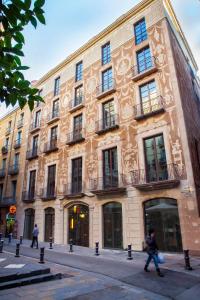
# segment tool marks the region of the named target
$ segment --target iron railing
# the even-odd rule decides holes
[[[6,174],[5,169],[6,168],[2,168],[1,170],[0,168],[0,178],[4,178],[5,176],[5,172]]]
[[[65,185],[64,186],[64,195],[73,195],[71,196],[76,195],[84,193],[84,182],[80,181],[75,181],[77,182],[72,182]]]
[[[110,115],[100,120],[96,121],[96,132],[106,131],[107,130],[118,127],[119,125],[119,118],[118,114],[113,114],[115,115]]]
[[[8,170],[8,174],[11,175],[17,175],[19,172],[19,164],[14,164],[10,166],[9,166]]]
[[[11,127],[9,127],[6,129],[6,133],[5,134],[7,135],[11,133]]]
[[[49,185],[48,187],[41,189],[41,193],[39,194],[41,194],[41,198],[46,199],[55,199],[56,197],[56,190],[55,185]]]
[[[51,114],[50,113],[47,117],[47,122],[49,122],[53,120],[54,119],[59,118],[60,114],[60,113],[59,109],[54,109]]]
[[[84,129],[82,128],[78,129],[76,129],[72,132],[67,134],[67,140],[66,144],[73,144],[84,140],[85,138]]]
[[[76,97],[69,102],[69,110],[73,110],[75,108],[80,106],[84,104],[84,99],[83,94],[82,96]]]
[[[0,205],[2,206],[6,206],[15,205],[16,203],[16,196],[5,196],[4,198],[3,196],[1,200],[0,198]]]
[[[23,191],[22,194],[22,201],[27,202],[25,201],[29,202],[30,200],[30,202],[35,200],[35,191],[30,191],[26,192],[28,191]]]
[[[9,145],[4,145],[1,150],[2,152],[2,154],[7,154],[9,149]]]
[[[103,177],[99,177],[94,179],[90,179],[90,189],[91,191],[100,190],[107,190],[117,188],[122,188],[126,186],[126,178],[124,174],[114,174],[112,175],[106,175]]]
[[[58,149],[57,143],[57,139],[52,139],[52,140],[46,143],[45,142],[44,148],[44,152],[49,152],[54,151]]]
[[[37,147],[32,149],[31,149],[27,151],[26,155],[26,159],[28,160],[31,159],[39,157],[38,156],[38,148]]]
[[[30,131],[32,131],[36,129],[39,129],[41,125],[40,119],[39,121],[35,121],[32,123],[31,123],[30,127]]]
[[[162,96],[157,96],[153,98],[134,106],[134,116],[135,118],[140,117],[157,112],[157,111],[164,110],[164,102]]]
[[[156,58],[153,56],[152,56],[145,58],[146,59],[139,61],[141,62],[136,63],[138,64],[134,66],[132,68],[132,73],[133,77],[137,77],[136,76],[145,72],[156,67]]]
[[[15,150],[16,149],[20,147],[21,147],[21,145],[22,139],[20,138],[21,139],[16,139],[14,145]]]
[[[17,128],[21,128],[23,125],[24,121],[25,120],[22,119],[18,120],[17,124]]]
[[[116,86],[115,79],[113,78],[109,78],[109,79],[104,81],[99,85],[98,85],[96,89],[96,93],[97,97],[98,97],[103,94],[109,91],[114,90],[115,90]]]
[[[160,167],[158,171],[154,170],[156,169],[151,169],[147,170],[143,169],[135,170],[131,171],[132,184],[135,185],[145,184],[149,183],[165,181],[176,180],[180,180],[182,173],[182,171],[177,164],[172,164],[174,163],[170,164],[164,164],[160,165]]]

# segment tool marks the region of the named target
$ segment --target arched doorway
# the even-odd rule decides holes
[[[113,249],[121,248],[123,247],[122,228],[122,207],[121,203],[115,202],[111,202],[106,204],[103,206],[103,216],[104,236],[104,247],[107,248],[115,248]]]
[[[156,233],[156,238],[159,249],[163,251],[178,252],[182,251],[182,242],[180,226],[178,210],[177,201],[173,199],[169,198],[161,198],[157,199],[153,199],[145,202],[144,206],[145,220],[145,230],[146,236],[150,228],[155,229]]]
[[[45,209],[45,234],[44,239],[47,243],[48,242],[50,237],[52,237],[54,240],[54,233],[55,217],[55,212],[54,208],[50,207],[49,207]]]
[[[82,246],[89,247],[89,210],[88,206],[80,204],[76,204],[78,205],[74,205],[68,209],[69,213],[69,242],[71,238],[72,239],[74,244],[77,245]]]
[[[24,239],[32,239],[32,234],[34,226],[35,210],[31,208],[29,208],[25,210],[25,214],[24,227]]]

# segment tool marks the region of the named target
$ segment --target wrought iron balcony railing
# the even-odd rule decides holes
[[[37,146],[36,148],[34,148],[30,150],[27,151],[26,155],[26,159],[29,160],[33,159],[38,157],[39,153]]]
[[[80,181],[76,182],[72,182],[68,184],[67,183],[64,187],[64,193],[65,197],[67,197],[74,198],[72,197],[80,198],[84,196],[84,189],[85,185],[84,182]]]
[[[110,130],[115,129],[119,127],[119,118],[118,114],[113,114],[115,115],[110,115],[104,118],[103,119],[96,122],[96,133],[100,134]]]
[[[48,153],[50,152],[57,151],[58,149],[57,143],[57,139],[53,139],[49,141],[50,142],[45,143],[44,148],[44,153]]]
[[[49,124],[55,121],[59,120],[60,116],[60,112],[59,109],[54,109],[51,114],[50,113],[47,117],[47,123],[49,123]]]
[[[15,139],[14,148],[15,149],[22,147],[21,146],[22,139],[21,141],[21,139],[17,139],[16,141]]]
[[[8,206],[15,205],[16,203],[16,196],[5,196],[4,198],[3,196],[1,200],[0,198],[0,205],[3,206],[10,207]]]
[[[8,170],[8,174],[12,176],[13,175],[17,175],[19,172],[19,164],[14,164],[11,166],[9,166]]]
[[[30,191],[26,192],[28,191],[23,191],[22,194],[22,201],[29,203],[30,202],[34,202],[35,200],[35,191],[31,190],[33,191]]]
[[[93,193],[97,194],[116,193],[125,192],[126,188],[126,178],[124,174],[114,174],[112,175],[106,175],[106,176],[93,179],[90,179],[90,189]]]
[[[96,97],[99,99],[116,91],[116,86],[115,79],[113,78],[108,78],[110,79],[103,81],[98,87],[97,85],[96,92]]]
[[[40,121],[34,121],[30,126],[30,132],[34,132],[40,129],[41,123]]]
[[[79,97],[76,97],[69,102],[69,111],[72,112],[83,107],[84,107],[84,99],[83,95]]]
[[[174,187],[178,185],[180,182],[181,176],[183,173],[183,168],[180,169],[178,165],[176,164],[162,164],[160,167],[159,171],[154,170],[156,169],[144,170],[145,169],[134,170],[131,172],[132,184],[134,186],[139,189],[150,190],[166,188]]]
[[[9,126],[6,130],[5,134],[8,135],[11,133],[12,128],[10,127]]]
[[[134,118],[137,120],[145,118],[149,116],[154,115],[161,112],[164,112],[165,108],[164,107],[164,102],[162,96],[157,96],[153,98],[134,106]]]
[[[72,132],[67,134],[67,140],[66,144],[68,145],[72,145],[76,143],[81,142],[85,140],[84,129],[82,128],[78,129],[77,129]]]
[[[156,71],[157,69],[156,58],[152,56],[153,57],[148,57],[143,60],[139,61],[138,64],[132,67],[132,78],[135,82],[136,81]]]
[[[18,119],[17,126],[18,130],[19,128],[23,127],[24,121],[25,120],[21,119],[19,121]]]
[[[0,169],[0,179],[4,178],[6,173],[5,170],[5,168],[1,168],[3,169]]]
[[[2,152],[2,154],[7,154],[9,149],[9,145],[4,145],[1,150]]]
[[[56,190],[55,185],[51,185],[45,188],[41,189],[41,199],[44,200],[55,200],[56,198]]]

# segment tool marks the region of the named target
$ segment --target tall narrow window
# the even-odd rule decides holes
[[[118,185],[118,171],[117,152],[117,147],[109,149],[103,151],[103,180],[104,188],[115,187],[119,186]]]
[[[20,120],[23,124],[24,118],[24,113],[21,113],[20,116]]]
[[[151,48],[147,47],[137,52],[137,61],[138,69],[138,73],[141,73],[151,68],[152,68],[152,59],[150,49]]]
[[[35,193],[35,188],[36,174],[36,170],[32,170],[31,172],[30,170],[29,182],[28,195],[29,199],[34,199]]]
[[[83,86],[81,85],[76,88],[75,89],[75,95],[74,106],[76,106],[82,103],[83,93]]]
[[[59,100],[58,99],[54,101],[53,100],[52,114],[52,118],[55,118],[59,116]]]
[[[147,39],[147,35],[146,24],[144,17],[143,19],[139,21],[134,25],[135,37],[135,44],[137,45],[141,43],[142,42]]]
[[[43,89],[41,89],[40,91],[39,89],[38,96],[42,97]],[[36,107],[39,107],[41,103],[42,102],[38,101],[36,103]]]
[[[2,169],[5,170],[6,168],[6,159],[5,157],[2,161]]]
[[[115,125],[115,116],[114,105],[114,101],[112,100],[109,101],[103,104],[103,129],[109,128]]]
[[[110,42],[106,43],[106,44],[102,46],[102,65],[104,65],[110,62],[111,61],[110,46]]]
[[[14,157],[14,165],[17,169],[19,165],[19,153],[16,153]]]
[[[9,121],[8,125],[8,129],[11,129],[12,123],[12,121]]]
[[[55,79],[54,88],[54,96],[58,95],[60,91],[60,77],[59,77]]]
[[[33,137],[32,148],[32,153],[33,157],[35,155],[37,155],[38,151],[38,144],[39,136],[37,135]]]
[[[51,130],[50,137],[50,141],[57,141],[57,131],[58,127],[56,126],[54,127],[52,127]]]
[[[82,137],[82,114],[79,115],[75,117],[74,118],[73,133],[73,135],[74,139],[78,139]]]
[[[106,91],[112,88],[113,87],[112,68],[110,68],[108,69],[103,72],[102,73],[102,92]]]
[[[157,94],[155,81],[154,80],[144,85],[140,86],[140,96],[141,102],[142,114],[144,114],[157,110],[159,107],[158,99]]]
[[[155,136],[144,140],[144,146],[146,165],[146,178],[147,182],[159,181],[168,179],[168,174],[166,156],[164,142],[163,135],[158,135],[160,136]]]
[[[34,126],[36,128],[40,126],[41,112],[40,110],[35,113]]]
[[[82,71],[83,65],[82,61],[76,64],[76,71],[75,80],[76,82],[82,80]]]
[[[12,195],[14,201],[16,198],[17,182],[15,179],[13,182],[12,180]]]
[[[20,146],[21,143],[22,135],[22,131],[18,131],[16,141]]]
[[[78,193],[82,191],[82,157],[75,159],[72,160],[72,186],[71,184],[72,193]]]
[[[9,138],[6,138],[4,147],[6,147],[4,148],[8,150],[9,144]]]
[[[47,188],[47,196],[55,196],[55,183],[56,169],[56,165],[50,165],[52,166],[48,166],[48,173]]]
[[[3,194],[3,184],[1,182],[0,187],[0,200],[2,200]]]

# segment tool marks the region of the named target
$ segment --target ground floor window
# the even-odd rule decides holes
[[[177,201],[173,199],[165,198],[158,198],[160,199],[155,199],[147,201],[144,205],[145,225],[145,231],[146,236],[150,228],[155,229],[156,233],[156,238],[158,245],[159,249],[163,251],[178,252],[182,251],[182,242],[178,210]]]
[[[74,205],[68,209],[69,217],[69,233],[68,238],[69,236],[69,240],[68,242],[72,239],[74,244],[77,245],[82,246],[89,247],[89,210],[88,206],[79,204],[75,205]]]
[[[55,212],[54,208],[49,207],[45,209],[45,241],[48,242],[49,242],[49,238],[52,237],[54,241],[54,232],[55,216]]]
[[[26,209],[25,212],[24,229],[24,238],[27,239],[32,239],[32,233],[34,226],[34,224],[35,210],[30,208],[28,209]]]
[[[103,207],[103,216],[104,236],[104,247],[107,248],[115,248],[113,249],[121,248],[123,247],[122,230],[122,207],[121,203],[115,202],[109,202],[111,203],[106,203]]]

